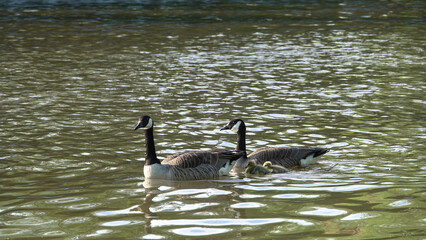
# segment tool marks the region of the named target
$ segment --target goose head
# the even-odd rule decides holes
[[[140,129],[138,128],[146,129],[144,130],[149,129],[153,127],[153,120],[149,117],[151,116],[146,115],[139,117],[139,121],[135,128],[135,130]]]
[[[267,168],[272,168],[272,163],[269,161],[265,161],[267,162],[264,162],[263,166]]]
[[[254,161],[250,161],[247,163],[247,167],[245,168],[250,168],[248,169],[256,167],[256,163]]]
[[[223,130],[230,130],[236,133],[238,133],[244,127],[245,127],[244,121],[240,119],[232,119],[227,125],[220,129]]]

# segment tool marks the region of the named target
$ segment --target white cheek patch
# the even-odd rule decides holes
[[[239,127],[241,123],[241,121],[239,121],[231,128],[231,132],[232,131],[236,133],[239,131]]]
[[[152,124],[152,120],[150,117],[148,124],[142,129],[148,129],[152,127],[153,123]]]

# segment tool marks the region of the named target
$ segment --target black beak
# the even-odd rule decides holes
[[[135,126],[134,130],[136,130],[142,127],[142,121],[139,121],[137,125]]]
[[[231,128],[227,125],[222,128],[219,130],[229,130]]]

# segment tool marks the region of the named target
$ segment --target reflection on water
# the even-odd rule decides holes
[[[59,1],[3,1],[0,5],[1,62],[0,75],[0,172],[1,176],[0,233],[1,238],[65,238],[162,239],[195,236],[207,236],[212,238],[279,239],[305,237],[354,239],[381,238],[420,238],[425,235],[424,186],[426,171],[423,152],[425,135],[424,32],[424,1],[253,1],[200,1],[196,3],[163,1]],[[235,134],[218,131],[230,118],[243,118],[247,124],[247,146],[250,151],[266,146],[286,146],[307,145],[331,148],[318,165],[285,174],[262,176],[247,176],[237,173],[216,180],[188,182],[143,179],[144,144],[142,135],[132,130],[140,114],[150,114],[156,122],[156,141],[159,158],[187,149],[235,148]]]

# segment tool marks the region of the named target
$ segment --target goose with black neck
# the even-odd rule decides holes
[[[175,154],[168,157],[161,162],[157,157],[155,148],[154,137],[154,122],[150,116],[145,115],[140,117],[135,129],[144,129],[146,153],[144,169],[144,174],[145,178],[175,180],[197,180],[218,178],[220,176],[227,175],[239,157],[243,156],[243,151],[235,151],[223,149],[215,149],[204,151],[188,151]]]
[[[319,156],[323,155],[330,150],[326,148],[300,146],[302,147],[269,147],[258,149],[247,156],[246,149],[246,125],[242,119],[233,119],[225,126],[220,130],[230,130],[237,133],[237,140],[236,151],[244,151],[244,155],[237,161],[234,168],[246,168],[248,161],[253,161],[257,164],[263,165],[266,161],[270,161],[273,165],[279,165],[288,168],[299,166],[303,167],[316,162]]]

